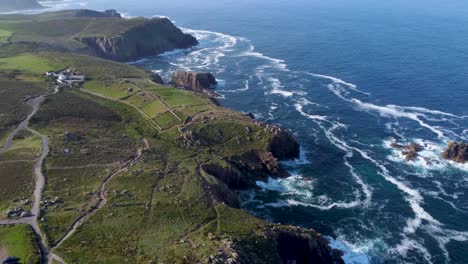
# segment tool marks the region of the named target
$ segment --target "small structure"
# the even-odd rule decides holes
[[[85,81],[86,77],[83,75],[79,75],[78,71],[71,70],[70,68],[66,68],[58,71],[50,71],[45,73],[48,78],[50,78],[54,80],[59,84],[66,85],[71,85],[77,83],[81,83]]]
[[[58,76],[57,82],[58,81],[60,83],[66,84],[65,83],[67,82],[68,78],[68,76],[66,74],[62,73],[61,72]]]
[[[69,80],[69,81],[74,82],[81,82],[85,81],[85,76],[83,75],[70,75]]]
[[[16,257],[8,257],[2,260],[2,264],[19,264],[19,261],[20,259]]]

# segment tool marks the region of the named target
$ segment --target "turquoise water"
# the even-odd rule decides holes
[[[272,221],[314,228],[330,238],[333,246],[344,250],[346,263],[468,263],[468,164],[461,165],[441,160],[439,155],[449,140],[468,140],[468,3],[461,1],[392,1],[388,3],[361,0],[339,1],[225,1],[111,1],[76,1],[79,6],[102,9],[113,7],[132,16],[167,16],[201,41],[195,49],[174,52],[136,62],[142,66],[158,72],[167,79],[173,70],[196,70],[213,72],[219,81],[218,93],[223,94],[222,105],[241,111],[254,113],[258,119],[290,128],[301,142],[302,151],[300,160],[283,163],[291,173],[291,178],[258,182],[260,190],[242,193],[244,209]],[[427,147],[420,155],[432,159],[429,166],[422,158],[408,164],[400,153],[389,148],[392,142],[406,143],[417,142]]]

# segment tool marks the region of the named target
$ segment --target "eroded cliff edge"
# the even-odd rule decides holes
[[[132,61],[146,57],[153,56],[177,49],[185,49],[197,45],[198,41],[193,36],[184,33],[178,28],[167,18],[158,18],[148,19],[138,18],[142,21],[136,25],[122,31],[117,34],[111,34],[103,36],[94,36],[76,37],[80,42],[85,43],[90,54],[104,58],[123,62]]]

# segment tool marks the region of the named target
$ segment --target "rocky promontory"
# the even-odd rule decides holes
[[[116,34],[110,34],[91,36],[79,36],[75,38],[89,47],[83,52],[100,57],[117,61],[132,61],[146,57],[159,55],[165,52],[172,51],[176,49],[183,49],[193,47],[199,43],[193,36],[184,33],[178,28],[167,18],[157,18],[149,19],[137,18],[138,21],[121,21],[122,26],[125,27],[122,31]],[[126,20],[122,18],[112,18],[118,20]],[[133,23],[135,25],[128,25]]]
[[[464,163],[468,162],[468,143],[462,142],[460,142],[450,141],[446,149],[442,154],[441,156],[445,159],[454,161],[458,163]]]
[[[216,79],[212,74],[203,72],[184,72],[181,71],[173,73],[170,83],[175,87],[183,88],[197,92],[207,94],[208,96],[215,97],[220,96],[211,90],[211,88],[217,85]]]

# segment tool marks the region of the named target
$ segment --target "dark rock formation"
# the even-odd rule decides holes
[[[151,81],[158,84],[165,85],[164,81],[160,75],[156,73],[151,73],[150,76]]]
[[[189,48],[198,44],[197,40],[193,36],[184,33],[178,28],[167,18],[156,18],[148,20],[143,23],[133,26],[117,35],[109,36],[95,36],[79,38],[77,39],[88,46],[88,53],[108,59],[119,61],[130,61],[140,59],[145,57],[158,55],[168,51],[179,49]]]
[[[206,94],[209,96],[215,97],[220,96],[209,89],[217,85],[217,81],[213,75],[209,73],[193,72],[175,72],[172,76],[170,83],[175,87],[183,88],[187,89]]]
[[[0,3],[0,12],[11,12],[24,10],[41,9],[45,7],[41,5],[35,0],[1,0]]]
[[[227,158],[225,167],[217,164],[207,164],[202,167],[207,173],[217,178],[226,184],[230,188],[237,190],[243,190],[256,187],[256,181],[261,180],[267,180],[269,176],[276,177],[286,177],[290,175],[284,170],[280,166],[277,159],[269,152],[250,151],[239,156],[234,156]]]
[[[276,244],[277,251],[282,262],[283,263],[320,264],[345,264],[341,257],[342,255],[342,251],[331,249],[327,240],[320,234],[313,230],[290,226],[274,226],[264,231],[266,237]]]
[[[271,129],[273,133],[273,136],[270,142],[269,149],[273,156],[281,160],[292,159],[298,158],[300,154],[300,146],[296,139],[290,131],[277,127],[273,126],[269,129]]]
[[[446,149],[442,154],[442,158],[445,159],[454,161],[459,163],[463,163],[468,162],[468,143],[450,141]]]
[[[409,145],[401,145],[396,143],[392,143],[391,146],[391,147],[402,150],[402,155],[404,155],[406,161],[413,161],[418,157],[418,153],[425,149],[424,148],[424,147],[416,143],[412,143]],[[429,162],[431,161],[427,161],[425,162]]]

